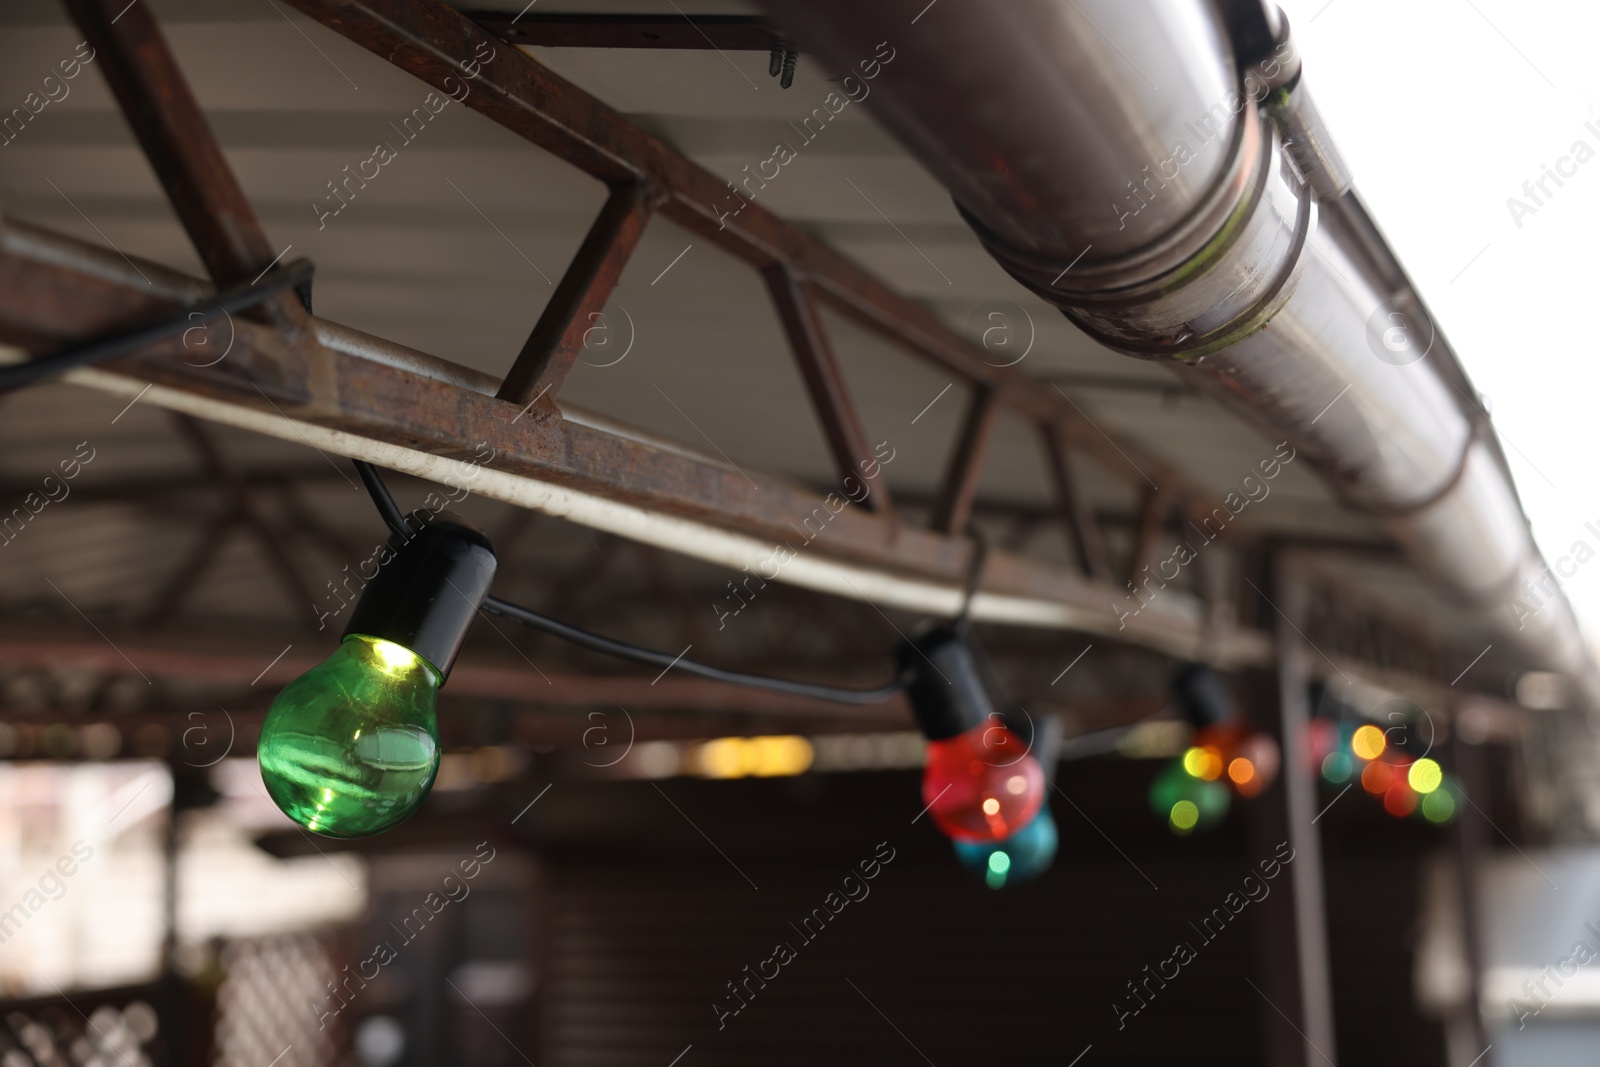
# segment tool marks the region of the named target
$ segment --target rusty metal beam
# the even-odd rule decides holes
[[[675,223],[761,270],[781,263],[812,286],[817,296],[846,317],[977,385],[991,389],[1000,403],[1034,420],[1057,420],[1070,442],[1120,478],[1144,477],[1177,490],[1186,482],[1175,470],[1130,442],[1110,440],[1069,398],[1020,372],[989,363],[982,348],[958,334],[926,306],[899,293],[803,229],[731,190],[728,182],[696,164],[616,112],[439,0],[288,0],[294,7],[442,91],[461,94],[464,63],[478,70],[464,104],[607,183],[650,180],[667,194],[661,213]],[[496,50],[492,61],[475,62],[487,48]]]
[[[1106,552],[1103,533],[1094,513],[1079,489],[1076,475],[1072,468],[1071,457],[1057,423],[1042,423],[1039,428],[1060,513],[1068,532],[1075,557],[1084,575],[1110,582],[1113,573]]]
[[[762,271],[800,368],[841,478],[863,479],[871,490],[863,501],[868,508],[884,515],[893,510],[889,492],[858,414],[850,398],[848,386],[806,284],[786,267],[774,266]]]
[[[964,533],[971,515],[973,503],[999,413],[996,393],[990,389],[977,388],[970,397],[962,428],[951,455],[942,487],[935,506],[933,528],[946,534],[955,535]]]
[[[183,361],[181,344],[170,343],[70,378],[116,389],[112,371],[174,390],[151,392],[146,400],[303,444],[316,429],[350,436],[320,438],[327,449],[374,458],[368,442],[470,464],[493,448],[493,471],[544,492],[569,491],[738,535],[771,546],[790,544],[809,517],[831,513],[821,496],[764,476],[759,488],[722,463],[562,418],[543,406],[518,419],[518,407],[466,387],[344,352],[318,351],[320,363],[292,384],[315,398],[307,403],[271,403],[255,389]],[[168,270],[144,271],[167,284],[148,285],[113,252],[9,221],[0,230],[0,342],[52,346],[115,329],[121,321],[172,308],[175,292],[188,292],[198,284]],[[1268,652],[1263,635],[1236,630],[1205,638],[1192,618],[1160,604],[1120,623],[1112,606],[1122,593],[1059,568],[1005,553],[990,552],[975,615],[1114,635],[1122,640],[1190,657],[1205,647],[1219,663],[1260,661]],[[920,582],[946,590],[953,606],[967,574],[972,547],[969,540],[911,528],[851,506],[828,518],[826,535],[795,547],[806,561],[861,568],[886,580]],[[274,330],[240,320],[230,360],[282,342]],[[362,351],[381,349],[380,339],[363,338]],[[693,553],[695,546],[674,539],[672,548]],[[522,502],[501,483],[502,500]],[[799,563],[783,571],[790,582]]]
[[[220,553],[229,535],[240,520],[237,510],[231,507],[203,527],[197,541],[173,569],[152,600],[151,606],[143,615],[143,623],[152,628],[163,626],[173,618]]]
[[[1179,474],[1154,457],[1106,435],[1064,393],[1041,390],[1026,376],[992,365],[925,307],[895,293],[803,231],[726,189],[719,180],[516,50],[494,51],[482,29],[438,0],[291,0],[296,6],[447,93],[471,84],[468,105],[613,185],[664,190],[663,214],[767,273],[777,269],[836,309],[962,376],[975,392],[939,513],[939,533],[911,531],[855,509],[836,515],[828,541],[805,551],[884,574],[956,585],[972,549],[955,535],[970,514],[985,447],[1000,406],[1057,426],[1063,439],[1128,481],[1136,475],[1172,501],[1195,495]],[[97,382],[130,372],[174,390],[163,402],[180,409],[196,397],[214,405],[205,414],[260,430],[268,408],[302,436],[304,427],[346,434],[352,455],[381,444],[427,458],[469,458],[487,444],[503,457],[499,472],[527,482],[556,486],[751,537],[783,541],[794,518],[816,513],[822,502],[813,494],[768,481],[759,500],[719,464],[563,418],[551,404],[517,427],[504,400],[375,359],[333,353],[307,342],[313,321],[285,297],[264,327],[243,323],[238,354],[222,371],[197,371],[171,342],[78,379]],[[111,84],[214,277],[243,279],[272,252],[156,28],[142,8],[124,26],[120,0],[67,0],[87,37],[100,43]],[[114,270],[82,270],[69,259],[35,258],[10,228],[0,238],[0,337],[37,351],[122,327],[207,289],[188,279],[142,292]],[[1063,608],[1053,625],[1110,630],[1106,605],[1115,590],[1011,555],[992,557],[981,595]],[[1133,642],[1169,650],[1205,647],[1223,660],[1261,662],[1261,634],[1237,632],[1205,635],[1179,612],[1151,611],[1117,634]],[[575,280],[551,344],[529,345],[519,398],[565,373],[556,354],[594,287]],[[620,242],[593,237],[597,278]],[[267,398],[262,387],[287,402],[288,412]]]
[[[992,421],[1001,403],[1034,418],[1052,417],[1090,455],[1109,461],[1108,449],[1149,481],[1149,469],[1178,484],[1158,462],[1106,437],[1064,394],[1040,391],[1022,374],[994,366],[925,307],[894,292],[796,226],[781,220],[516,49],[495,46],[493,36],[439,0],[293,0],[305,12],[610,185],[662,190],[666,216],[763,271],[779,266],[843,313],[965,377],[983,403],[974,407],[952,468],[941,532],[926,535],[848,508],[830,521],[827,550],[805,545],[816,567],[867,567],[877,582],[898,583],[896,596],[924,611],[945,600],[960,582],[973,546],[946,533],[967,521]],[[279,332],[248,329],[225,374],[198,374],[173,362],[174,344],[152,346],[157,358],[123,360],[119,366],[177,390],[164,404],[268,433],[282,430],[259,419],[263,400],[303,438],[308,426],[349,435],[345,451],[394,463],[465,459],[487,446],[506,458],[503,472],[526,486],[499,486],[505,498],[527,504],[534,482],[637,508],[655,524],[670,515],[780,546],[811,517],[832,511],[814,496],[769,482],[763,495],[740,471],[562,417],[550,404],[517,427],[501,399],[484,397],[458,381],[416,380],[405,359],[354,359],[302,341],[293,323]],[[248,244],[263,239],[243,199],[152,22],[137,23],[138,52],[115,40],[108,11],[89,0],[75,0],[118,54],[121,95],[180,211],[200,225],[195,205],[212,196]],[[122,327],[166,301],[134,298],[104,276],[88,279],[61,265],[24,280],[18,263],[0,264],[0,281],[17,301],[2,329],[9,340],[59,343]],[[1102,631],[1111,627],[1107,590],[1015,556],[996,556],[978,601],[992,616]],[[1193,621],[1175,611],[1141,613],[1134,639],[1172,650],[1198,648]],[[557,364],[542,341],[525,360],[511,392],[527,397]],[[572,309],[593,288],[575,274],[571,296],[545,336],[571,336]],[[174,125],[140,116],[163,92],[177,101]],[[87,298],[104,300],[99,314],[64,325],[62,314]],[[1234,634],[1237,654],[1252,659],[1264,649],[1261,635]],[[846,580],[835,570],[810,580],[836,592]],[[608,250],[618,244],[601,233],[592,244]],[[172,284],[192,300],[194,288],[181,278]],[[20,307],[29,293],[44,300],[40,307]],[[106,381],[100,372],[83,372],[79,380]],[[1228,642],[1210,641],[1220,659]],[[285,406],[265,396],[264,381]]]
[[[211,277],[219,289],[255,280],[279,259],[223,155],[147,4],[127,3],[123,0],[65,0],[67,9],[96,53],[97,63]],[[293,293],[282,293],[262,303],[266,318],[302,343],[309,339],[306,313]]]
[[[656,601],[664,607],[670,606],[677,616],[679,631],[690,643],[705,647],[709,640],[705,604],[696,604],[692,590],[677,572],[673,570],[664,551],[656,546],[630,542],[646,582],[654,592]]]
[[[1165,483],[1179,483],[1161,464],[1105,437],[1064,394],[1041,391],[1025,375],[991,365],[975,347],[948,328],[928,309],[895,293],[802,230],[731,191],[727,184],[516,50],[495,46],[489,32],[438,0],[295,0],[297,7],[340,32],[613,186],[661,188],[667,199],[662,209],[670,218],[763,270],[781,266],[791,279],[812,284],[818,294],[848,316],[960,374],[994,402],[1009,405],[1031,417],[1050,417],[1089,454],[1127,478],[1123,463],[1150,481],[1149,470],[1160,469]],[[525,400],[561,379],[561,336],[570,364],[573,311],[588,290],[581,270],[573,274],[570,291],[536,332],[501,396]],[[951,504],[955,511],[968,510],[976,482],[953,477]],[[605,258],[601,251],[617,243],[605,239],[604,218],[591,243],[596,254],[580,257],[580,263]],[[203,148],[220,158],[190,99]],[[159,167],[166,155],[181,157],[171,144],[152,154]],[[218,188],[232,185],[224,164],[213,177]],[[186,93],[174,66],[165,81]]]
[[[524,406],[549,394],[553,399],[585,346],[585,341],[615,287],[654,210],[658,195],[645,183],[631,182],[616,186],[592,226],[499,390],[499,398]]]
[[[298,484],[291,482],[276,486],[278,499],[287,524],[298,533],[303,544],[318,546],[342,563],[348,560],[364,558],[372,552],[376,545],[362,545],[330,523],[324,514],[312,508],[305,499]],[[341,472],[324,466],[325,471],[336,479]],[[502,543],[496,538],[493,542],[498,547]],[[530,514],[526,512],[516,512],[518,516]]]
[[[1140,571],[1155,564],[1160,546],[1159,539],[1166,529],[1173,502],[1170,494],[1157,488],[1151,488],[1145,493],[1142,501],[1134,548],[1128,567],[1127,581],[1134,586],[1140,583]]]
[[[275,571],[292,605],[297,602],[312,609],[309,613],[299,613],[303,625],[312,632],[317,600],[298,565],[288,553],[283,533],[274,527],[257,503],[251,491],[199,421],[187,415],[176,414],[174,422],[199,457],[208,476],[222,486],[231,503],[232,511],[252,533],[263,555]]]
[[[210,487],[189,473],[139,475],[132,472],[128,475],[92,484],[74,484],[71,497],[80,502],[113,503],[150,506],[154,511],[171,508],[174,497],[194,495],[209,492]],[[270,469],[263,467],[238,467],[237,476],[250,489],[282,489],[298,485],[310,485],[340,481],[340,473],[319,462],[315,465],[305,464],[284,465]],[[18,498],[35,489],[34,484],[20,481],[0,486],[0,499]]]
[[[577,620],[580,594],[596,586],[604,571],[619,557],[624,542],[614,537],[601,536],[585,555],[548,586],[545,614],[564,619]],[[555,641],[551,635],[537,631],[525,635],[529,645]]]
[[[1236,610],[1227,590],[1226,568],[1213,552],[1198,551],[1190,564],[1193,571],[1193,586],[1205,606],[1207,619],[1214,625],[1228,625],[1236,616]],[[1191,521],[1195,511],[1180,509],[1180,518]],[[1187,543],[1187,530],[1179,530],[1179,540]],[[1282,539],[1274,539],[1278,543],[1282,543]]]
[[[466,16],[506,41],[520,46],[745,51],[769,52],[774,46],[793,47],[790,38],[765,18],[740,15],[670,15],[568,13],[508,15],[504,12],[468,12]]]

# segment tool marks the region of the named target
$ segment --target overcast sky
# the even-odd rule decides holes
[[[1308,83],[1354,173],[1358,188],[1488,403],[1541,549],[1552,563],[1581,539],[1600,554],[1600,482],[1595,456],[1600,435],[1600,351],[1595,318],[1600,309],[1600,92],[1600,2],[1584,0],[1280,0],[1305,54]],[[1568,581],[1566,588],[1592,640],[1600,636],[1600,558],[1599,554]],[[1535,205],[1521,187],[1558,165],[1572,173]],[[1573,148],[1582,140],[1594,157],[1580,164]],[[1506,201],[1514,196],[1534,211],[1514,213]]]

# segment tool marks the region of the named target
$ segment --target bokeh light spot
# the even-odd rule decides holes
[[[1250,760],[1243,757],[1234,759],[1228,766],[1228,775],[1231,780],[1241,786],[1253,780],[1256,776],[1256,771],[1254,765]]]
[[[1422,813],[1429,822],[1436,824],[1448,823],[1455,813],[1456,804],[1452,795],[1448,790],[1439,789],[1427,794],[1422,801]]]
[[[1416,761],[1409,769],[1407,780],[1411,788],[1420,794],[1429,794],[1437,790],[1442,783],[1443,777],[1442,770],[1437,762],[1428,758],[1423,758]]]
[[[1384,795],[1384,808],[1390,815],[1401,818],[1411,815],[1417,807],[1418,796],[1404,780],[1396,779]]]
[[[1357,757],[1369,761],[1377,759],[1384,751],[1387,744],[1383,731],[1373,725],[1367,724],[1357,729],[1352,737],[1351,746],[1352,750]]]
[[[1191,747],[1183,754],[1183,764],[1185,771],[1195,778],[1212,782],[1222,775],[1223,763],[1221,753],[1217,748],[1208,745]]]

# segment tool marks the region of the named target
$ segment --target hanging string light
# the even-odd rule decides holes
[[[1343,719],[1336,721],[1326,718],[1315,718],[1310,725],[1313,766],[1319,769],[1324,780],[1333,785],[1342,785],[1350,781],[1356,770],[1356,762],[1350,753],[1350,744],[1353,727]]]
[[[1035,879],[1052,865],[1058,848],[1059,834],[1046,798],[1031,821],[1005,839],[993,843],[951,842],[961,864],[992,889],[1014,888]],[[1013,707],[1002,716],[1008,728],[1022,740],[1042,768],[1044,793],[1047,799],[1059,764],[1062,736],[1060,722],[1052,717],[1036,721],[1019,707]]]
[[[1222,676],[1210,667],[1199,665],[1183,669],[1174,680],[1175,695],[1186,716],[1197,728],[1191,748],[1183,757],[1186,770],[1193,762],[1207,773],[1196,776],[1222,782],[1240,796],[1250,798],[1259,795],[1275,780],[1281,760],[1278,744],[1271,736],[1253,726],[1240,710]],[[1200,755],[1191,757],[1197,748]]]
[[[270,705],[258,744],[258,760],[267,792],[284,812],[306,828],[331,837],[354,838],[384,832],[409,816],[427,795],[437,772],[440,752],[434,703],[493,579],[497,560],[484,534],[461,521],[442,517],[429,522],[415,521],[410,538],[396,532],[387,543],[388,558],[362,592],[338,649],[327,660],[289,684]]]
[[[929,745],[923,783],[923,800],[936,825],[952,840],[981,844],[1002,841],[1024,827],[1039,813],[1044,797],[1044,774],[1024,741],[1003,724],[988,693],[977,660],[965,636],[954,629],[940,627],[904,644],[899,652],[911,708]]]
[[[899,680],[877,690],[852,690],[727,671],[593,634],[488,594],[497,568],[493,550],[483,534],[461,520],[440,516],[427,521],[403,515],[372,465],[355,463],[392,535],[375,576],[366,584],[337,652],[286,687],[270,707],[258,745],[258,762],[269,794],[283,811],[306,828],[331,837],[352,838],[385,832],[412,814],[430,791],[440,762],[435,700],[479,610],[489,610],[553,633],[587,648],[635,661],[731,683],[852,704],[876,703],[901,690]]]
[[[1158,773],[1150,788],[1150,804],[1155,814],[1166,822],[1170,830],[1179,836],[1186,836],[1194,831],[1210,829],[1224,818],[1231,805],[1230,790],[1217,781],[1192,774],[1180,759],[1167,764]]]
[[[1232,794],[1251,799],[1265,790],[1276,777],[1281,760],[1279,747],[1272,737],[1252,726],[1239,710],[1222,676],[1205,665],[1194,665],[1181,670],[1173,682],[1174,698],[1195,730],[1191,743],[1179,758],[1162,770],[1151,785],[1150,801],[1153,809],[1180,836],[1215,825],[1227,814]]]
[[[1340,784],[1355,775],[1365,792],[1380,800],[1387,814],[1398,819],[1417,817],[1436,825],[1447,824],[1457,815],[1460,785],[1436,760],[1425,755],[1414,760],[1398,753],[1396,744],[1391,746],[1387,731],[1369,722],[1355,727],[1341,722],[1335,733],[1341,744],[1325,756],[1322,762],[1324,777],[1334,784]],[[1328,772],[1337,759],[1346,769],[1341,777]],[[1326,728],[1333,732],[1333,724],[1327,723]]]
[[[1457,798],[1460,792],[1460,786],[1453,776],[1445,775],[1439,787],[1426,793],[1417,809],[1427,821],[1436,825],[1446,824],[1453,820],[1459,809]]]
[[[1035,879],[1052,865],[1058,848],[1058,829],[1046,804],[1027,825],[1002,841],[988,844],[954,841],[953,847],[958,860],[992,889],[1014,888]]]

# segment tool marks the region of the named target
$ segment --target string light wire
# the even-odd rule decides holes
[[[482,603],[486,610],[551,634],[586,649],[664,670],[670,668],[695,676],[729,684],[852,705],[869,705],[883,702],[906,688],[902,679],[872,690],[858,690],[796,681],[727,670],[593,633],[492,595]],[[391,531],[401,536],[410,536],[406,519],[375,466],[357,459],[354,464],[378,511]]]
[[[15,390],[78,367],[101,362],[136,351],[155,342],[180,334],[234,312],[245,310],[273,294],[288,288],[309,285],[315,268],[310,260],[300,259],[265,274],[256,282],[233,287],[195,304],[182,306],[138,328],[93,340],[24,362],[0,367],[0,392]]]

